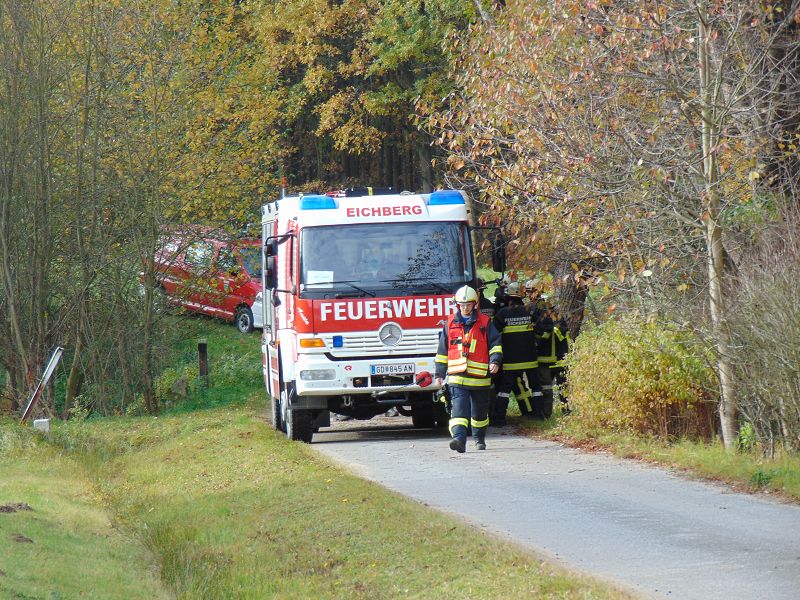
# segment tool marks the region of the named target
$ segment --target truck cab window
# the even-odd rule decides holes
[[[420,282],[430,281],[437,294],[444,289],[453,291],[472,278],[470,263],[469,237],[464,226],[454,222],[418,222],[414,223],[383,223],[309,227],[304,229],[301,238],[301,295],[305,297],[325,297],[338,292],[346,292],[355,282],[361,288],[379,296],[388,296],[416,292],[427,289]]]

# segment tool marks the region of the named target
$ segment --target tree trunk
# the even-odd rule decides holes
[[[80,360],[82,349],[82,339],[79,332],[76,332],[76,339],[72,363],[68,377],[66,386],[64,406],[62,416],[63,419],[67,419],[69,415],[69,411],[76,399],[80,394],[83,381],[83,373],[81,369]]]
[[[722,230],[719,224],[720,212],[720,200],[718,188],[720,175],[718,159],[720,130],[718,108],[720,104],[721,82],[713,77],[711,50],[713,32],[707,28],[708,18],[707,7],[704,1],[698,1],[698,61],[700,80],[700,95],[702,110],[703,187],[704,197],[701,203],[705,209],[705,217],[709,304],[711,323],[717,349],[717,368],[720,387],[719,413],[723,443],[727,451],[734,451],[737,434],[736,415],[729,333],[725,323],[725,255],[722,237]]]
[[[571,266],[572,260],[566,259],[559,262],[555,271],[555,306],[560,316],[566,319],[571,336],[574,340],[580,332],[583,321],[588,290],[586,286],[579,281],[576,281],[575,274]]]
[[[420,192],[423,193],[428,193],[433,191],[433,175],[431,161],[432,157],[430,147],[424,143],[417,143],[416,145],[419,162]]]

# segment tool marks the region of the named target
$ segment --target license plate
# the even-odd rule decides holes
[[[387,375],[410,374],[414,373],[415,367],[414,363],[405,363],[401,364],[371,365],[371,375]]]

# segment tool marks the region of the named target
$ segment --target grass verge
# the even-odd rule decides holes
[[[310,446],[291,442],[265,426],[253,401],[244,405],[151,418],[124,418],[62,426],[53,438],[70,452],[79,452],[117,518],[160,558],[162,579],[178,598],[617,598],[625,595],[595,582],[556,569],[516,547],[468,527],[458,521],[350,475],[318,456]]]
[[[0,504],[29,504],[34,511],[18,510],[0,515],[0,598],[179,598],[183,599],[344,598],[541,598],[594,599],[628,597],[610,586],[558,569],[523,550],[348,473],[319,456],[311,446],[290,442],[264,422],[258,336],[240,336],[233,328],[212,321],[192,319],[177,323],[175,347],[158,380],[167,413],[157,416],[78,420],[54,424],[48,442],[12,421],[0,422]],[[210,371],[208,387],[196,380],[196,339],[208,339]],[[18,542],[17,534],[34,542]]]
[[[40,440],[32,431],[20,429],[13,421],[3,421],[0,425],[0,597],[7,599],[50,599],[96,598],[127,600],[169,598],[170,594],[160,580],[158,562],[142,543],[119,528],[106,512],[93,484],[76,462]]]
[[[704,478],[727,483],[743,491],[774,494],[790,501],[800,502],[800,457],[780,452],[773,458],[762,457],[758,452],[726,452],[720,440],[712,444],[685,440],[667,442],[654,438],[609,432],[587,431],[582,429],[568,418],[557,415],[547,422],[532,424],[528,422],[520,424],[520,429],[530,434],[560,441],[575,446],[591,449],[604,449],[620,457],[644,460],[684,471],[687,476]]]

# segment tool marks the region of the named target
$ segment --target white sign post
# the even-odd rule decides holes
[[[42,377],[33,392],[24,411],[20,424],[25,424],[29,417],[35,405],[38,401],[53,375],[63,353],[64,348],[57,346],[54,350],[46,367]]]

